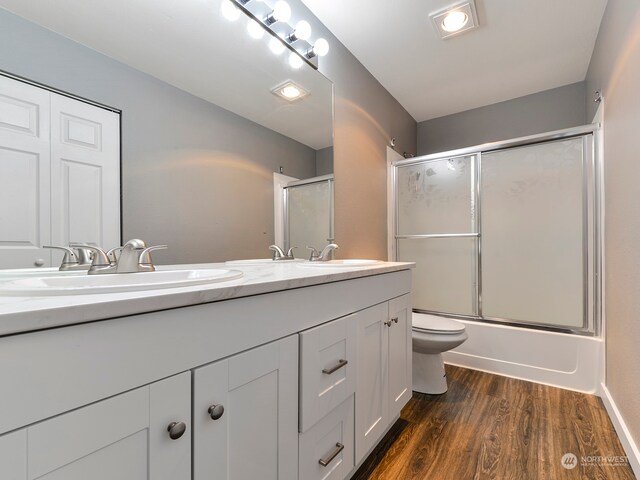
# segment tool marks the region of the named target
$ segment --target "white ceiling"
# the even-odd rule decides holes
[[[313,12],[405,108],[418,122],[522,96],[584,80],[607,0],[476,0],[480,27],[445,40],[439,39],[428,15],[457,2],[449,0],[302,0]]]
[[[316,149],[332,145],[332,83],[320,73],[305,65],[297,71],[288,66],[286,54],[276,57],[268,50],[268,34],[261,40],[251,39],[246,32],[246,17],[230,23],[219,14],[221,0],[0,0],[0,7],[188,92]],[[271,89],[287,80],[293,80],[311,93],[293,104],[271,94]]]

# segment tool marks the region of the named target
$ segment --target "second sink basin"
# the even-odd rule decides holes
[[[0,295],[8,296],[47,296],[112,293],[183,287],[228,281],[241,278],[243,273],[235,270],[217,269],[194,269],[190,270],[164,270],[152,272],[116,274],[61,276],[35,277],[16,279],[0,284]]]

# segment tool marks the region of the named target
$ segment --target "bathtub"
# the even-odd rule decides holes
[[[583,336],[463,320],[457,320],[465,324],[469,339],[457,348],[443,354],[445,363],[554,386],[592,394],[599,394],[601,382],[603,381],[604,342],[601,338]]]

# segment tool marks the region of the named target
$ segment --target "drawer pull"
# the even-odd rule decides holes
[[[329,375],[340,369],[348,364],[348,361],[344,359],[340,359],[337,365],[331,368],[326,368],[322,370],[322,373]]]
[[[173,422],[168,425],[167,430],[171,439],[174,440],[178,439],[183,436],[186,430],[186,424],[183,422]]]
[[[340,452],[344,449],[344,445],[338,442],[335,446],[336,446],[336,449],[326,457],[324,458],[319,459],[318,463],[324,467],[328,466]]]

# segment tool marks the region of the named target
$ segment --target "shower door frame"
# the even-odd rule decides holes
[[[506,325],[587,336],[597,336],[601,335],[602,299],[602,257],[601,246],[602,242],[601,175],[601,160],[598,156],[600,141],[600,123],[587,125],[533,135],[504,141],[488,143],[470,147],[394,161],[391,165],[393,205],[392,215],[393,235],[390,239],[395,244],[393,261],[397,261],[400,239],[454,238],[475,237],[475,315],[467,315],[413,308],[415,312],[435,314],[447,317],[502,325]],[[582,309],[583,325],[578,327],[539,323],[483,315],[482,306],[482,223],[481,215],[482,187],[482,155],[487,153],[562,140],[581,137],[583,141],[582,176],[582,261],[583,290]],[[471,209],[474,233],[402,235],[398,233],[399,204],[398,199],[397,168],[464,156],[473,158],[472,181],[473,188]],[[593,136],[590,145],[587,139],[588,135]]]

